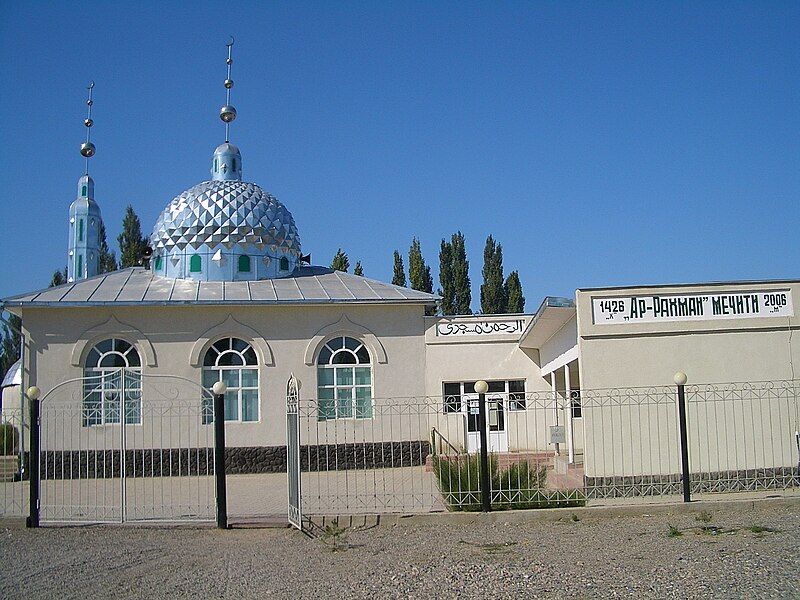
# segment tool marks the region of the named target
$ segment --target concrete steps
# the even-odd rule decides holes
[[[575,462],[570,464],[567,455],[554,455],[552,464],[553,470],[548,473],[547,484],[547,488],[552,490],[581,489],[584,487],[584,478],[583,455],[575,455]]]

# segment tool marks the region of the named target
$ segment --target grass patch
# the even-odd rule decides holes
[[[705,510],[695,515],[695,520],[699,522],[707,523],[711,522],[713,518],[711,514]]]
[[[756,525],[751,526],[744,528],[754,534],[773,533],[779,533],[781,530],[773,528],[760,526]]]
[[[579,490],[546,490],[547,471],[546,466],[524,460],[510,464],[507,468],[500,469],[497,464],[498,460],[490,460],[490,485],[492,492],[492,510],[501,510],[570,507],[584,506],[586,502],[585,497]],[[433,466],[441,494],[450,511],[464,511],[475,512],[481,510],[480,467],[478,455],[460,455],[456,457],[433,457]]]
[[[671,524],[668,524],[668,531],[667,536],[671,538],[682,537],[683,533],[680,529],[676,527]]]
[[[509,552],[512,546],[517,545],[517,542],[493,543],[481,543],[469,542],[464,540],[460,540],[459,543],[469,545],[477,548],[488,554],[504,554]]]

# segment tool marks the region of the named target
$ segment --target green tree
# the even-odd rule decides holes
[[[98,234],[99,241],[98,258],[98,273],[101,274],[116,271],[118,267],[116,259],[115,252],[109,249],[107,239],[105,225],[101,219]]]
[[[472,314],[471,305],[471,282],[469,276],[469,262],[466,255],[464,235],[459,231],[451,237],[452,255],[452,274],[454,282],[454,314],[465,315]]]
[[[0,344],[0,382],[4,378],[8,370],[20,357],[21,335],[21,329],[22,323],[20,317],[12,314],[8,314],[7,321],[2,323],[2,329],[0,333],[2,340]]]
[[[510,273],[505,282],[504,287],[504,291],[507,302],[506,313],[523,313],[525,309],[525,297],[524,297],[521,283],[518,272],[515,270]]]
[[[506,312],[507,302],[505,295],[502,259],[502,247],[490,234],[487,238],[484,251],[483,282],[480,289],[481,297],[481,311],[485,314],[500,314]]]
[[[67,283],[67,268],[65,267],[63,271],[57,270],[53,273],[49,287],[55,287]]]
[[[451,243],[442,238],[440,247],[439,260],[440,264],[439,275],[440,284],[439,295],[441,296],[440,309],[442,315],[452,315],[457,314],[455,310],[455,290],[452,270],[453,264],[453,249]]]
[[[354,268],[354,272],[353,273],[358,276],[364,276],[363,272],[363,268],[361,262],[357,261]]]
[[[407,283],[402,256],[396,249],[394,252],[394,263],[392,284],[397,286],[406,287]]]
[[[426,265],[422,254],[419,240],[414,236],[409,252],[408,262],[409,266],[409,281],[412,289],[432,294],[433,282],[430,271],[430,267]]]
[[[332,260],[331,267],[333,269],[339,271],[347,272],[350,266],[349,260],[347,255],[340,247]]]
[[[147,243],[141,232],[141,224],[139,218],[134,211],[131,205],[127,205],[122,227],[122,233],[117,237],[120,248],[120,268],[126,268],[140,265]]]

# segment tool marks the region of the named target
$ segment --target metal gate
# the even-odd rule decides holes
[[[299,397],[300,383],[292,373],[287,383],[286,404],[287,434],[287,462],[288,492],[288,520],[291,525],[302,531],[303,527],[302,520],[301,493],[300,466],[299,404]]]
[[[177,376],[145,375],[138,369],[120,368],[96,371],[90,376],[62,382],[42,397],[40,408],[40,459],[39,466],[40,518],[43,523],[101,523],[143,521],[213,521],[215,512],[213,398],[210,392],[197,383]]]

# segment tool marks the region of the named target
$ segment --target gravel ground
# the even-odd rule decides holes
[[[574,521],[568,509],[557,517],[520,523],[479,519],[476,524],[442,520],[419,523],[401,519],[397,524],[345,531],[344,550],[332,552],[330,539],[310,538],[289,529],[244,529],[225,531],[210,529],[109,527],[95,526],[31,530],[15,527],[0,530],[0,597],[7,598],[288,598],[311,597],[386,598],[427,597],[461,598],[550,597],[743,597],[800,598],[800,503],[758,502],[754,508],[721,505],[710,509],[711,521],[698,520],[699,511],[616,517],[579,510]],[[670,524],[682,531],[680,536],[669,537]],[[722,532],[700,531],[703,526],[721,528]]]

